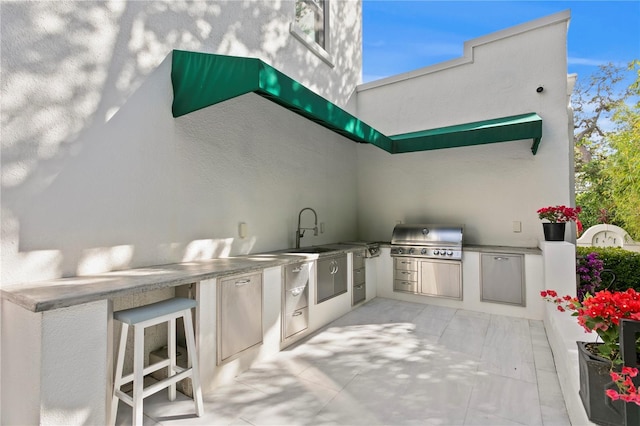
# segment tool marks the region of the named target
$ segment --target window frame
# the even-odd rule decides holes
[[[330,0],[295,0],[294,5],[294,18],[290,25],[290,33],[303,44],[312,52],[330,66],[334,67],[333,57],[330,53]],[[324,46],[323,46],[316,42],[314,38],[305,33],[298,24],[295,14],[295,9],[299,2],[304,3],[319,10],[323,10],[323,28]],[[323,8],[317,3],[322,2]]]

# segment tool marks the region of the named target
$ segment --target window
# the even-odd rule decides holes
[[[326,50],[325,39],[325,0],[296,0],[296,23],[300,30],[310,38],[314,40],[317,44]]]
[[[329,0],[295,0],[295,21],[291,26],[290,32],[313,52],[330,65],[333,66],[331,58],[329,54]]]

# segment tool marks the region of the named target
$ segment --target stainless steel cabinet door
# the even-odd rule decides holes
[[[347,254],[339,257],[334,258],[335,266],[336,267],[334,275],[334,296],[348,292],[347,291],[348,278],[347,261]]]
[[[218,363],[222,362],[247,349],[262,342],[263,337],[262,316],[262,274],[254,274],[224,279],[219,283],[218,292]]]
[[[317,278],[316,299],[316,303],[319,303],[330,298],[333,294],[333,259],[317,260]]]
[[[317,265],[317,278],[316,303],[320,303],[333,297],[347,292],[348,275],[347,274],[347,255],[345,254],[340,256],[322,259],[318,260]]]
[[[452,298],[462,300],[461,262],[451,262],[435,260],[429,260],[427,261],[420,261],[420,292],[425,295]]]
[[[487,302],[491,302],[511,304],[525,307],[524,255],[514,254],[482,253],[481,256],[481,300]]]

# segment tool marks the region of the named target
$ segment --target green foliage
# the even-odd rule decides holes
[[[613,151],[608,160],[608,166],[604,171],[605,178],[610,181],[610,188],[611,200],[616,206],[616,218],[623,224],[623,228],[636,240],[640,240],[640,101],[633,106],[624,105],[617,108],[613,117],[614,122],[618,125],[618,129],[610,134],[608,138]],[[632,86],[636,96],[640,96],[640,83]],[[638,75],[636,83],[640,82],[640,68],[636,63]]]
[[[635,71],[637,79],[628,87],[623,89],[619,85],[624,81],[625,69],[611,65],[602,66],[584,83],[577,86],[572,101],[575,113],[575,139],[576,205],[583,207],[583,213],[579,216],[585,230],[598,223],[608,223],[617,225],[623,228],[636,240],[640,240],[640,103],[630,106],[625,102],[634,97],[640,100],[640,61],[633,61],[626,72]],[[602,127],[602,122],[612,122],[617,126],[612,132]]]
[[[576,247],[577,255],[586,255],[593,252],[598,253],[598,258],[603,261],[605,270],[611,270],[615,275],[615,281],[609,289],[613,291],[616,290],[624,291],[628,288],[633,288],[640,292],[640,253],[630,251],[619,248],[585,247]],[[606,287],[611,280],[609,275],[604,271],[602,274],[602,286]]]

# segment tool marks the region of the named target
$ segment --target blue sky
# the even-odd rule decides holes
[[[577,73],[579,79],[587,77],[597,70],[598,65],[610,62],[624,66],[634,59],[640,59],[640,0],[614,1],[453,1],[401,0],[363,0],[363,81],[367,82],[384,77],[409,71],[462,56],[463,43],[468,40],[568,9],[572,11],[568,35],[568,73]]]

